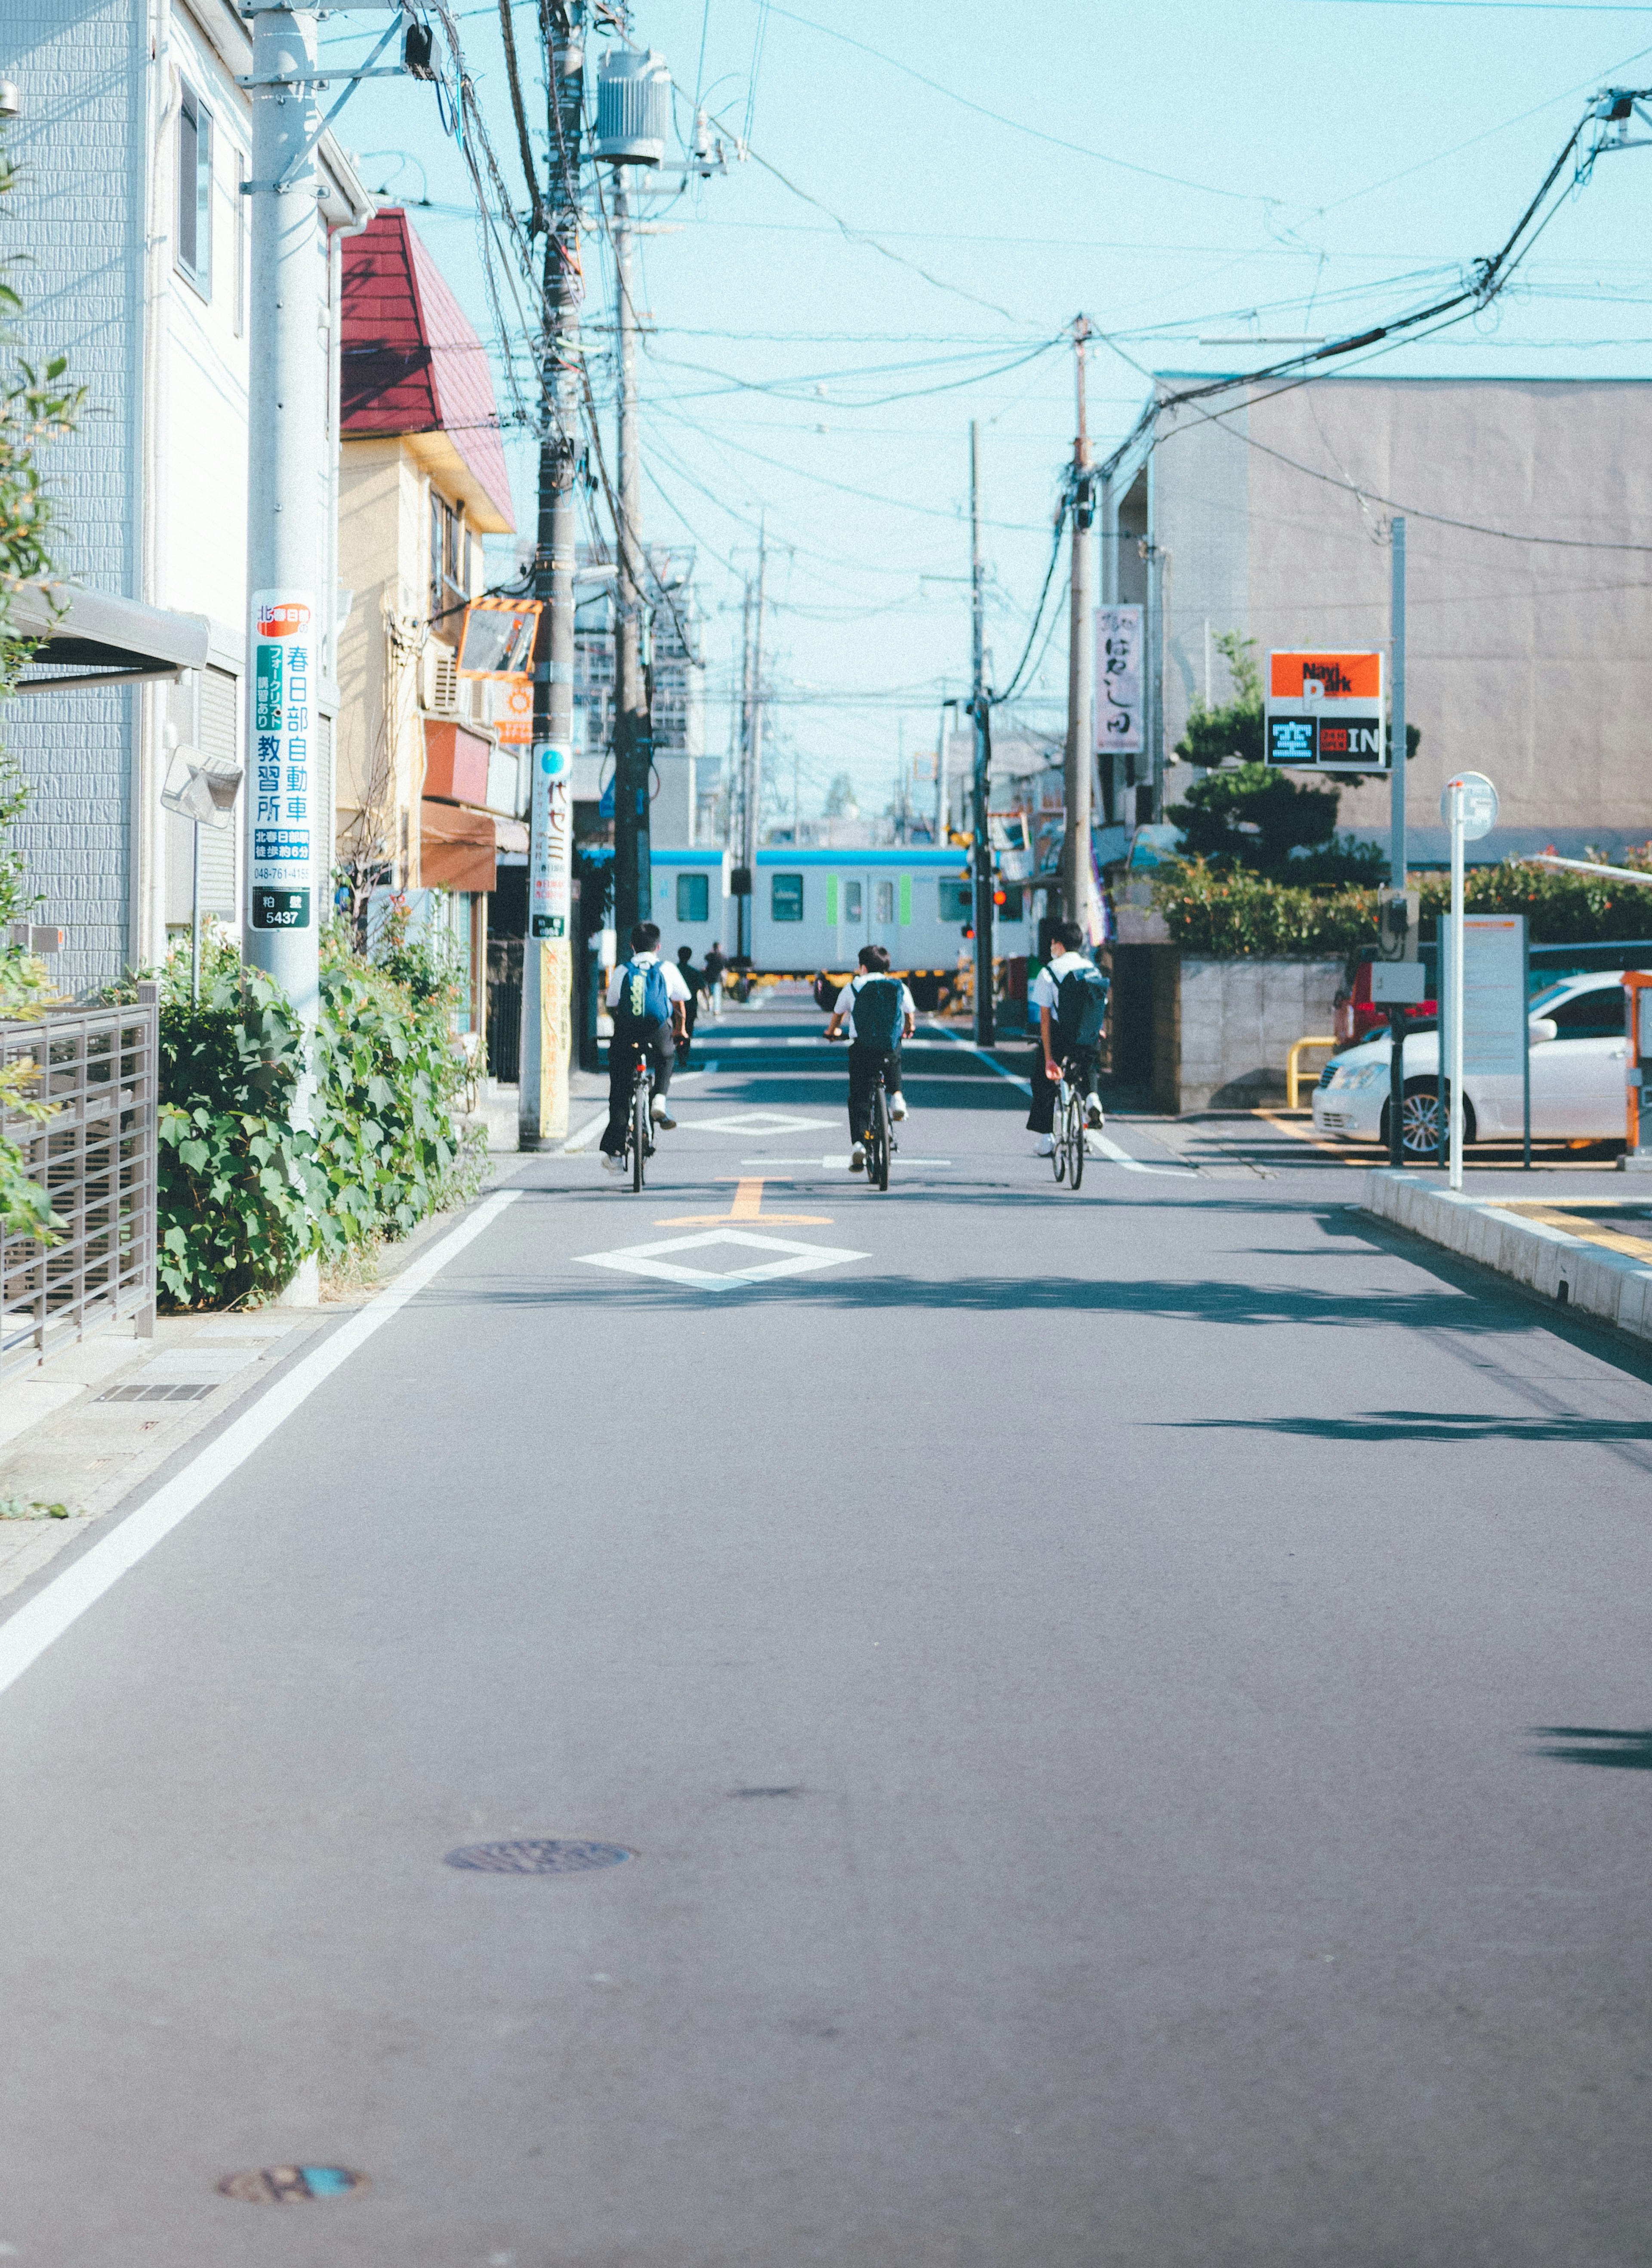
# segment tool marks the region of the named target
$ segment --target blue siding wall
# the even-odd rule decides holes
[[[11,276],[24,299],[18,350],[32,362],[67,353],[71,379],[89,387],[87,409],[77,435],[51,447],[43,461],[58,515],[59,571],[93,589],[138,598],[144,185],[147,64],[144,11],[135,0],[7,0],[0,11],[0,74],[18,82],[23,113],[8,131],[7,147],[22,169],[18,187],[0,206],[0,252],[18,261]],[[128,953],[131,772],[138,691],[129,688],[17,698],[0,717],[0,737],[31,783],[32,804],[17,833],[33,887],[43,895],[38,917],[69,931],[69,949],[55,968],[67,990],[106,980],[123,965]]]

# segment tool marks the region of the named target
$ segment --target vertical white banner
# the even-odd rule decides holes
[[[1134,604],[1101,607],[1095,611],[1095,746],[1098,756],[1110,750],[1137,755],[1144,749],[1143,608]]]
[[[564,939],[568,937],[571,906],[572,852],[570,791],[572,752],[554,743],[539,743],[534,748],[528,889],[528,933],[530,939]]]
[[[252,813],[247,912],[252,929],[286,932],[312,930],[315,924],[313,811],[318,778],[319,722],[315,702],[315,613],[313,594],[306,590],[256,592],[252,603],[253,770],[248,799]]]

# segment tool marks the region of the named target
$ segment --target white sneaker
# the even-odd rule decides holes
[[[1054,1147],[1053,1134],[1045,1134],[1039,1137],[1035,1153],[1041,1158],[1048,1158],[1053,1154]]]
[[[903,1095],[898,1093],[890,1097],[889,1112],[891,1119],[896,1122],[904,1121],[908,1115],[907,1106]]]
[[[655,1127],[666,1130],[674,1130],[678,1123],[669,1114],[666,1102],[657,1095],[651,1101],[652,1122]]]
[[[1092,1130],[1102,1130],[1104,1126],[1104,1113],[1098,1096],[1092,1094],[1087,1099],[1086,1126]]]
[[[857,1143],[852,1148],[850,1160],[850,1171],[854,1172],[861,1172],[865,1170],[865,1155],[864,1147]]]
[[[624,1160],[623,1157],[606,1152],[601,1152],[601,1162],[604,1170],[611,1174],[618,1174],[624,1171]]]

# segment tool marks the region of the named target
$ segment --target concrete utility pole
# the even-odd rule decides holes
[[[1088,939],[1092,926],[1091,799],[1094,665],[1093,498],[1086,409],[1086,358],[1091,325],[1081,314],[1073,323],[1077,419],[1072,479],[1072,536],[1068,707],[1064,766],[1066,819],[1061,865],[1063,916],[1083,925]]]
[[[991,1046],[995,1039],[992,945],[993,876],[988,817],[991,754],[989,699],[985,681],[984,568],[980,541],[978,460],[978,421],[970,421],[970,491],[972,666],[970,711],[974,721],[973,810],[974,836],[973,858],[975,931],[975,1034],[977,1045]]]
[[[637,411],[637,318],[630,191],[625,166],[613,167],[613,237],[617,277],[619,358],[618,460],[620,514],[617,538],[615,708],[615,921],[622,951],[629,951],[631,928],[650,916],[652,895],[650,808],[653,761],[652,721],[643,652],[646,569],[640,527],[640,465]]]
[[[318,346],[319,211],[314,147],[320,137],[314,12],[299,12],[280,0],[253,0],[249,403],[248,552],[250,695],[246,729],[247,891],[244,958],[280,983],[305,1027],[305,1066],[291,1115],[297,1127],[313,1123],[314,1086],[311,1041],[319,1012],[319,918],[332,862],[325,803],[318,794],[320,658],[324,620],[317,585],[321,563],[325,362]],[[316,1261],[305,1262],[286,1296],[306,1305],[320,1297]]]
[[[747,877],[748,891],[741,899],[738,961],[749,966],[755,949],[756,864],[759,840],[763,747],[763,650],[766,582],[766,533],[760,530],[759,564],[754,597],[749,581],[747,586],[747,632],[742,701],[741,824],[739,861]]]
[[[549,150],[537,524],[532,590],[543,605],[535,649],[527,938],[525,943],[519,1109],[519,1146],[532,1151],[564,1138],[567,1132],[572,943],[571,939],[572,703],[574,654],[575,481],[579,457],[580,128],[584,92],[584,0],[549,7]]]

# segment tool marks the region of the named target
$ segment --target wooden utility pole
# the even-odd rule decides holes
[[[1086,359],[1091,326],[1081,314],[1073,325],[1075,366],[1077,426],[1071,479],[1073,516],[1067,725],[1064,763],[1066,821],[1061,862],[1061,890],[1064,918],[1078,922],[1090,939],[1093,926],[1093,878],[1091,858],[1092,722],[1094,682],[1093,490],[1086,408]]]

